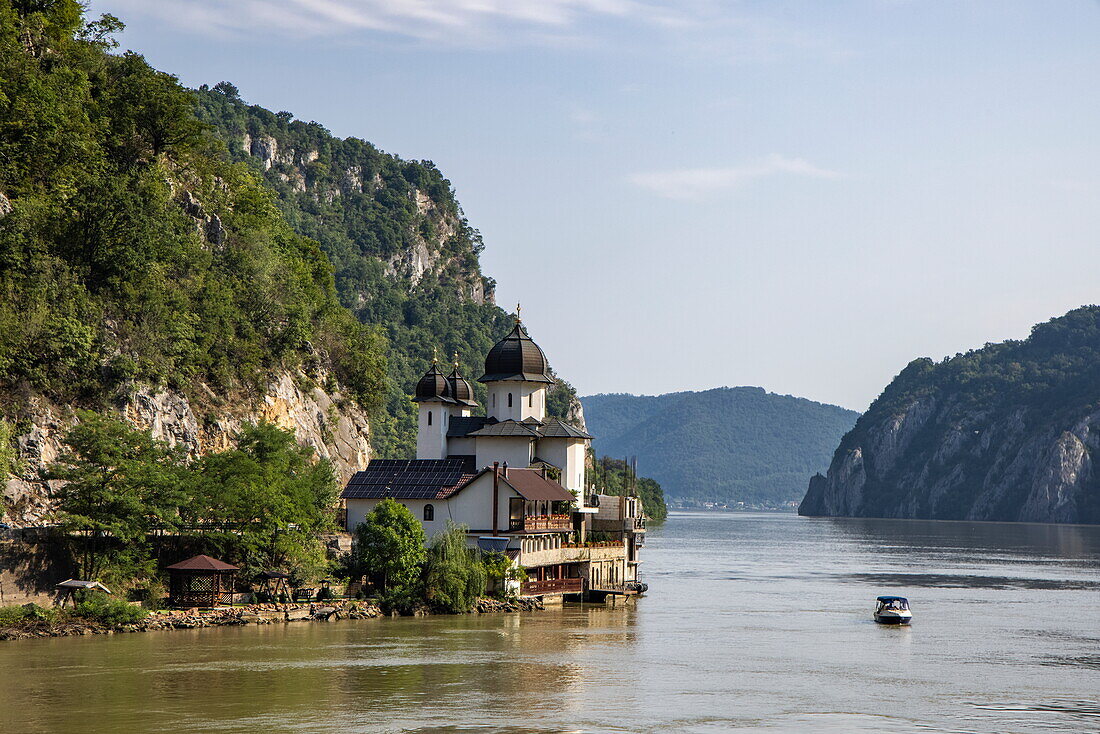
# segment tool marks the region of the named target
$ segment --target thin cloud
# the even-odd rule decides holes
[[[370,34],[452,48],[491,48],[525,46],[606,48],[615,38],[614,28],[629,26],[647,37],[653,52],[728,63],[767,61],[792,55],[837,56],[830,40],[805,32],[767,14],[708,0],[90,0],[93,12],[107,10],[125,17],[145,16],[195,34],[225,38],[263,38],[269,36],[302,40],[339,38],[352,39]]]
[[[630,183],[664,198],[679,200],[702,199],[745,186],[752,181],[778,175],[787,175],[823,179],[836,179],[842,176],[839,172],[819,167],[802,158],[791,158],[774,154],[756,163],[735,167],[681,169],[635,173],[626,178]]]
[[[253,35],[259,32],[272,32],[302,36],[334,36],[363,31],[374,31],[421,40],[482,43],[506,38],[508,33],[527,30],[530,38],[546,37],[547,31],[565,31],[588,17],[606,17],[642,20],[652,17],[654,23],[666,22],[669,12],[637,0],[157,0],[109,0],[101,4],[129,13],[153,15],[160,20],[197,32],[218,34]]]

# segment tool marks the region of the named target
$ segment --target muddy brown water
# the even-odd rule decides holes
[[[740,731],[1039,732],[1100,730],[1100,527],[903,521],[806,519],[784,514],[676,514],[663,527],[651,530],[642,568],[652,590],[634,607],[570,606],[540,613],[305,623],[0,643],[0,732],[707,732]],[[915,619],[911,628],[884,628],[871,622],[874,597],[885,592],[910,597]]]

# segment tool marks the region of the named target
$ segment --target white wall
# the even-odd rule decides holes
[[[501,420],[521,420],[532,417],[541,421],[545,419],[546,383],[512,381],[488,382],[489,397],[486,406],[486,415]],[[509,393],[512,397],[512,407],[507,406]]]
[[[476,464],[478,469],[489,467],[495,462],[503,463],[507,462],[510,467],[525,468],[530,466],[532,458],[532,447],[535,440],[525,437],[476,437]]]
[[[447,404],[432,402],[420,402],[418,416],[417,459],[439,459],[446,458],[447,442],[446,435],[450,414],[450,408]],[[431,425],[427,424],[429,415],[432,421]]]
[[[415,518],[421,522],[429,539],[435,534],[446,529],[446,522],[448,515],[447,500],[431,500],[397,499],[399,503],[405,505],[412,513]],[[363,521],[365,517],[381,500],[377,499],[347,499],[347,531],[354,533],[356,526]],[[434,521],[424,521],[424,508],[428,503],[434,506]]]
[[[447,456],[466,455],[476,455],[476,449],[475,438],[465,437],[447,438]]]
[[[579,496],[583,492],[585,473],[585,441],[580,439],[554,438],[543,438],[538,441],[535,452],[538,457],[554,465],[562,470],[561,484]]]
[[[401,499],[395,500],[407,507],[421,523],[429,540],[433,535],[446,529],[448,520],[466,525],[477,534],[488,534],[492,528],[493,476],[491,472],[479,477],[457,494],[445,500],[425,500]],[[377,499],[347,499],[347,529],[351,532],[381,500]],[[509,498],[520,496],[502,481],[498,487],[497,520],[499,532],[507,531],[509,519]],[[423,521],[423,511],[426,504],[432,504],[434,508],[434,521]]]

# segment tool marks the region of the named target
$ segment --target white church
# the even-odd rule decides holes
[[[467,526],[471,545],[508,554],[535,577],[522,585],[525,594],[623,593],[624,584],[636,582],[637,550],[644,535],[644,520],[637,497],[606,497],[586,505],[586,447],[593,436],[546,414],[547,390],[554,383],[546,356],[529,335],[517,315],[515,326],[486,356],[484,373],[478,380],[489,388],[485,416],[476,416],[473,384],[459,373],[457,361],[448,375],[435,362],[414,388],[418,414],[417,459],[397,460],[375,459],[351,478],[341,495],[346,504],[346,527],[351,532],[380,501],[389,497],[405,505],[421,521],[428,537],[446,529],[448,521]],[[584,541],[586,534],[604,525],[618,540],[594,552]]]

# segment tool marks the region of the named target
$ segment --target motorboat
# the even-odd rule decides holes
[[[907,598],[897,596],[880,596],[876,598],[878,604],[874,616],[874,621],[881,624],[894,625],[906,625],[910,624],[912,617]]]

